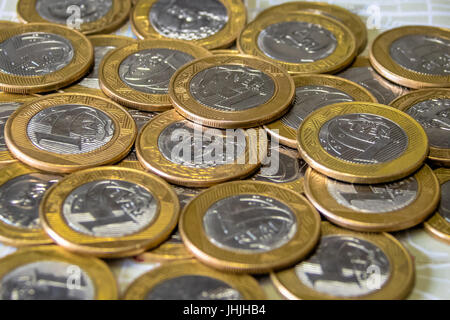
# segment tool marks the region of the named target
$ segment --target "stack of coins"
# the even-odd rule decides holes
[[[0,242],[21,249],[0,260],[0,299],[209,299],[214,300],[267,299],[262,283],[269,281],[286,299],[406,299],[414,286],[414,264],[405,247],[389,233],[421,225],[440,241],[450,243],[450,30],[433,27],[401,27],[381,33],[371,45],[369,57],[357,56],[367,48],[367,28],[358,16],[338,6],[312,2],[292,2],[269,8],[247,25],[245,4],[240,0],[129,0],[75,1],[80,17],[73,22],[67,1],[18,0],[17,13],[24,24],[0,22],[0,184]],[[158,263],[158,267],[136,279],[121,296],[114,275],[103,260],[134,257],[145,263]],[[119,28],[129,17],[137,39],[107,34]],[[265,275],[259,282],[252,275]]]

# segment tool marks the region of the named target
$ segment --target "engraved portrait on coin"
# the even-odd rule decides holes
[[[98,237],[123,237],[140,231],[152,223],[157,216],[158,200],[146,189],[136,184],[125,181],[117,180],[105,180],[101,181],[95,181],[84,184],[71,192],[64,201],[63,206],[63,215],[66,221],[71,228],[83,234]]]
[[[187,40],[198,40],[206,38],[215,34],[223,28],[228,21],[228,13],[226,7],[218,0],[158,0],[151,8],[149,18],[150,22],[157,32],[166,37],[174,39]]]
[[[43,76],[57,71],[68,65],[72,60],[74,56],[74,48],[71,42],[67,39],[57,34],[41,32],[30,32],[14,36],[0,43],[0,71],[9,74],[19,76]]]
[[[111,46],[98,46],[94,47],[94,55],[95,61],[94,68],[79,84],[79,85],[90,88],[95,89],[99,89],[100,91],[99,76],[99,70],[100,64],[103,59],[106,55],[108,53],[116,48],[117,47]]]
[[[259,49],[266,55],[273,59],[291,63],[309,63],[324,59],[332,54],[335,50],[338,43],[332,32],[318,25],[305,22],[294,21],[272,24],[260,32],[257,41]]]
[[[391,161],[399,157],[406,149],[408,145],[408,137],[401,127],[389,119],[379,116],[371,114],[346,114],[335,117],[324,124],[320,130],[319,134],[320,144],[330,155],[349,162],[365,164],[376,164]]]
[[[4,276],[0,282],[0,300],[91,300],[95,298],[95,290],[93,282],[86,272],[77,266],[65,262],[55,261],[38,261],[21,266],[13,270]],[[77,277],[76,285],[71,285],[71,281],[70,277],[75,275]]]
[[[22,105],[22,103],[10,102],[12,103],[0,103],[0,152],[2,151],[6,151],[8,150],[6,145],[4,133],[5,126],[7,121],[9,117],[16,109]]]
[[[450,181],[448,181],[442,185],[441,186],[441,202],[438,211],[441,216],[449,223],[450,223]]]
[[[146,298],[148,300],[241,300],[242,298],[241,294],[236,290],[224,282],[207,276],[191,275],[186,275],[163,281],[149,291]]]
[[[216,202],[209,207],[203,218],[203,227],[208,238],[213,244],[221,248],[234,251],[242,251],[252,253],[258,253],[267,252],[278,248],[289,242],[297,232],[297,221],[295,215],[288,206],[276,199],[261,195],[246,194],[227,197]]]
[[[369,294],[381,288],[387,281],[390,275],[390,264],[388,258],[382,250],[368,241],[348,236],[324,236],[321,240],[316,252],[307,260],[301,263],[295,267],[295,272],[302,283],[310,288],[322,293],[338,297],[355,297]]]
[[[27,136],[37,148],[50,152],[61,154],[79,154],[91,152],[107,144],[112,139],[115,130],[114,123],[110,117],[102,111],[89,106],[77,105],[62,105],[44,109],[32,117],[27,126]]]
[[[272,98],[275,92],[275,84],[271,77],[265,73],[247,66],[233,65],[222,65],[208,68],[197,73],[192,79],[190,85],[190,92],[195,99],[202,104],[208,107],[223,111],[242,111],[262,105]]]
[[[10,180],[0,186],[0,221],[14,227],[24,229],[40,229],[39,214],[39,206],[45,193],[51,186],[59,181],[60,177],[54,175],[35,173],[22,175]]]

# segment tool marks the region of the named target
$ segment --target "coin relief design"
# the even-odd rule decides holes
[[[116,180],[103,180],[90,182],[82,185],[71,192],[64,201],[62,211],[64,217],[70,227],[76,231],[90,236],[99,237],[123,237],[140,231],[152,223],[157,216],[158,200],[147,190],[141,186],[126,181]]]
[[[441,216],[449,223],[450,223],[450,181],[448,181],[442,185],[441,186],[441,202],[438,211]]]
[[[22,105],[22,103],[17,103],[14,102],[10,103],[0,103],[0,152],[8,150],[6,145],[4,133],[5,125],[9,117],[16,109]]]
[[[296,274],[303,284],[321,293],[337,297],[356,297],[369,294],[381,288],[387,281],[390,275],[390,264],[388,258],[382,250],[373,244],[367,241],[349,236],[324,236],[321,240],[316,252],[307,260],[301,263],[295,267]]]
[[[108,53],[116,48],[117,47],[111,46],[97,46],[95,47],[94,48],[94,60],[95,58],[94,68],[91,73],[86,76],[79,84],[79,85],[90,88],[95,89],[99,89],[100,91],[99,76],[99,70],[100,64],[103,59]]]

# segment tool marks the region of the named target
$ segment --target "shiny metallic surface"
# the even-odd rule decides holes
[[[108,53],[116,48],[117,47],[111,46],[96,46],[98,47],[94,47],[94,53],[95,61],[94,68],[91,73],[86,76],[79,84],[79,85],[90,88],[95,89],[99,89],[100,91],[100,86],[98,77],[99,73],[99,67],[101,62],[106,55]]]
[[[200,193],[206,189],[200,188],[191,188],[172,185],[174,186],[172,186],[176,193],[180,202],[180,209],[182,210],[190,201],[191,200]]]
[[[2,151],[6,151],[8,150],[6,145],[4,133],[5,126],[7,121],[9,117],[16,109],[22,105],[22,103],[18,103],[12,102],[10,103],[0,103],[0,152]]]
[[[438,211],[441,216],[449,223],[450,223],[450,181],[448,181],[442,185],[441,186],[441,202]]]
[[[159,114],[155,112],[148,112],[137,110],[129,109],[128,112],[132,117],[136,123],[138,132],[147,124],[147,122],[154,118],[154,117]],[[137,154],[135,146],[134,145],[131,151],[124,160],[125,161],[138,161]]]

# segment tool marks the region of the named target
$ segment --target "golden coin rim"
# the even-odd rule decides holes
[[[6,28],[18,26],[22,25],[21,23],[12,21],[5,21],[1,20],[0,22],[0,26],[3,28]]]

